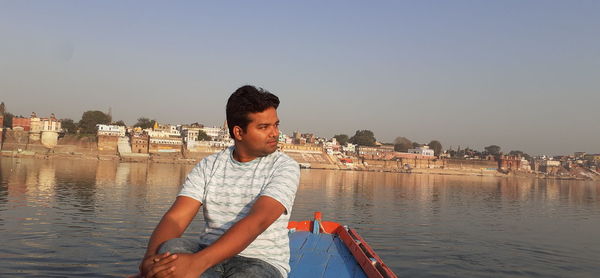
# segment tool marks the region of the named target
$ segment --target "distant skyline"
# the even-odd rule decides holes
[[[156,2],[112,1],[0,1],[0,100],[6,103],[8,113],[27,116],[32,112],[45,117],[54,112],[58,118],[69,118],[78,121],[85,110],[112,111],[113,119],[132,125],[142,116],[164,123],[179,124],[196,122],[219,127],[225,119],[224,107],[228,96],[239,86],[249,84],[262,87],[279,96],[282,102],[279,111],[283,131],[289,134],[296,130],[327,137],[342,133],[351,136],[359,129],[371,129],[380,142],[392,142],[398,135],[423,144],[438,139],[446,147],[482,149],[488,145],[500,145],[503,151],[520,150],[530,154],[571,154],[577,151],[600,154],[600,35],[600,1],[406,1],[370,2],[346,1],[289,3],[285,2],[201,2],[184,1]]]

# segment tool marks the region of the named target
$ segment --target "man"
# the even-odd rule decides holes
[[[289,270],[289,248],[287,225],[298,185],[300,173],[298,164],[285,154],[276,151],[279,134],[279,120],[277,114],[279,99],[267,91],[250,86],[243,86],[235,91],[227,101],[226,114],[230,134],[235,143],[232,147],[203,159],[190,173],[173,205],[165,214],[155,229],[150,239],[145,256],[140,265],[141,275],[147,277],[234,277],[286,277]],[[201,207],[207,225],[198,242],[179,238],[184,232]]]

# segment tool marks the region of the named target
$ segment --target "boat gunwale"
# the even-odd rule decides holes
[[[320,221],[320,213],[315,213],[315,220],[311,221],[289,221],[288,228],[291,231],[302,231],[316,233],[321,233],[337,235],[344,244],[349,250],[368,278],[398,278],[375,252],[371,246],[357,233],[355,229],[349,228],[347,226],[343,226],[336,222],[328,221]],[[319,228],[316,232],[315,221]]]

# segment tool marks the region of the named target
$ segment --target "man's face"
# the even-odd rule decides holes
[[[259,157],[265,156],[270,154],[277,150],[277,146],[279,134],[279,121],[275,107],[270,107],[261,112],[247,114],[250,121],[245,131],[241,133],[242,140],[238,141],[248,153],[254,156]]]

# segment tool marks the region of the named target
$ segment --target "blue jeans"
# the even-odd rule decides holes
[[[265,277],[282,278],[281,273],[272,265],[262,260],[254,258],[250,258],[237,255],[220,263],[210,268],[200,276],[203,278],[219,278],[224,277],[231,278],[254,277]],[[207,247],[201,244],[196,240],[179,238],[175,238],[162,243],[157,253],[162,254],[167,252],[174,253],[195,253]]]

